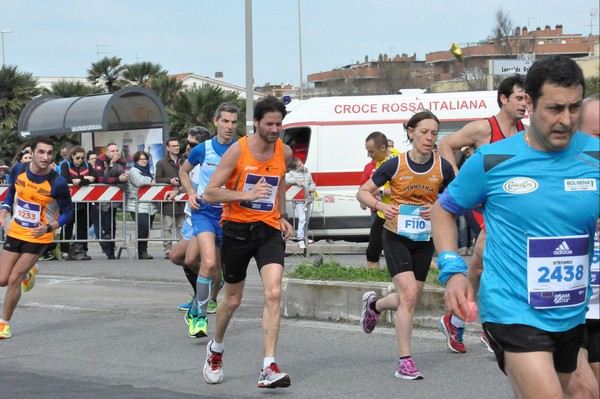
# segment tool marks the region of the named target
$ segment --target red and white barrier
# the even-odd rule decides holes
[[[148,202],[153,201],[166,201],[165,196],[167,192],[172,190],[177,187],[171,186],[156,185],[154,186],[144,186],[139,188],[138,193],[138,201]],[[176,195],[175,201],[187,201],[188,197],[186,193]]]
[[[286,200],[304,200],[305,198],[304,190],[302,187],[295,185],[291,186],[286,187]]]
[[[69,186],[70,191],[73,202],[123,202],[123,191],[120,187],[111,185],[95,185],[93,186],[82,186],[84,187]]]
[[[6,197],[8,190],[9,187],[7,186],[0,186],[0,203],[3,202]]]

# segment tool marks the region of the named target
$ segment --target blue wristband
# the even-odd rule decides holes
[[[440,271],[438,278],[440,282],[445,286],[450,277],[455,274],[460,273],[464,274],[466,276],[468,267],[466,263],[462,257],[458,254],[454,252],[448,251],[444,251],[438,255],[438,267]]]

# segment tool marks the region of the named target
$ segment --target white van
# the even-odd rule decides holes
[[[343,97],[324,97],[292,102],[287,106],[290,111],[283,121],[283,141],[291,147],[295,156],[301,159],[312,173],[316,186],[316,196],[308,228],[309,236],[317,239],[321,238],[344,239],[352,241],[364,241],[368,239],[370,224],[370,211],[361,209],[355,197],[364,167],[370,161],[365,150],[365,139],[371,132],[380,131],[394,141],[396,149],[402,153],[411,148],[402,125],[415,113],[427,109],[433,112],[441,121],[439,138],[458,130],[470,121],[482,119],[497,114],[499,110],[496,90],[475,92],[443,93],[412,95],[355,96]],[[297,187],[290,187],[287,192],[288,214],[293,215],[292,200],[302,198],[303,192]]]

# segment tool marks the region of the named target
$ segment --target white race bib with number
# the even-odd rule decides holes
[[[431,233],[431,222],[422,218],[420,214],[425,208],[417,206],[405,205],[400,205],[399,210],[397,226],[397,234],[408,238],[414,241],[429,241]]]
[[[29,202],[19,199],[17,199],[13,217],[16,223],[26,228],[35,228],[39,226],[41,219],[41,205],[34,203]]]
[[[581,236],[549,237],[529,238],[527,243],[528,251],[527,259],[528,279],[528,290],[529,304],[536,309],[544,309],[577,306],[585,302],[587,290],[589,273],[589,238],[586,234]]]

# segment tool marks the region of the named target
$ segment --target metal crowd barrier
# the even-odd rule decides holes
[[[66,237],[64,226],[55,236],[54,242],[58,244],[83,243],[100,243],[115,242],[117,257],[120,257],[123,251],[127,252],[129,259],[133,259],[132,252],[136,252],[137,242],[141,241],[154,242],[164,242],[168,241],[177,242],[180,238],[180,228],[177,224],[176,206],[169,215],[173,218],[173,226],[169,234],[165,233],[164,214],[164,208],[166,203],[185,203],[188,199],[187,194],[180,194],[173,200],[165,200],[165,194],[176,187],[158,184],[151,186],[143,186],[139,188],[135,209],[135,220],[138,220],[138,208],[140,204],[150,202],[159,206],[153,223],[151,223],[148,237],[138,238],[138,226],[136,221],[128,219],[129,213],[126,208],[127,199],[124,192],[126,188],[114,185],[93,184],[88,186],[81,187],[69,186],[75,212],[74,216],[73,237]],[[286,201],[292,225],[296,235],[298,218],[295,214],[295,204],[302,202],[307,202],[306,213],[307,220],[310,220],[313,197],[304,198],[304,193]],[[103,228],[102,212],[110,212],[116,214],[116,232],[114,236],[103,238],[100,233]],[[94,226],[95,236],[82,239],[77,239],[75,234],[78,223],[86,223],[86,233],[89,226]],[[0,203],[4,202],[8,189],[8,185],[0,185]],[[5,228],[0,230],[0,246],[4,243],[8,222],[8,218]],[[309,239],[308,222],[305,228],[305,240]],[[77,212],[77,207],[84,207],[85,212]],[[305,256],[309,255],[309,246],[306,244]]]
[[[139,204],[152,203],[158,206],[158,211],[155,215],[154,221],[150,224],[149,237],[143,238],[138,238],[138,224],[134,221],[134,234],[131,238],[130,242],[138,242],[142,241],[151,242],[165,242],[169,241],[174,242],[179,241],[181,227],[185,217],[184,213],[178,214],[175,203],[186,203],[189,197],[185,193],[177,195],[174,200],[165,200],[166,193],[176,188],[175,186],[156,184],[152,186],[143,186],[139,188],[138,193],[137,200],[135,204],[135,219],[137,222],[139,215]],[[173,224],[170,228],[170,234],[166,233],[167,227],[165,224],[165,214],[172,218]],[[171,212],[164,211],[165,204],[173,204]],[[155,227],[157,224],[157,216],[159,216],[160,222],[157,230]]]
[[[115,242],[116,252],[118,258],[124,250],[128,253],[128,257],[132,260],[131,246],[139,240],[164,242],[180,240],[176,222],[175,206],[171,215],[175,221],[170,235],[165,234],[164,218],[160,216],[160,222],[157,235],[156,230],[150,225],[150,237],[138,239],[138,231],[137,222],[128,220],[128,213],[126,209],[126,200],[125,189],[115,185],[94,184],[81,187],[69,186],[74,208],[74,216],[73,237],[65,237],[65,225],[56,233],[54,242],[58,244],[85,243],[101,243]],[[142,186],[138,193],[138,198],[136,202],[136,221],[137,219],[137,208],[140,202],[150,202],[157,203],[159,207],[158,215],[163,215],[164,204],[171,202],[164,199],[166,192],[176,188],[169,185]],[[101,216],[103,212],[115,213],[115,234],[103,238],[101,233],[105,224]],[[86,223],[86,237],[76,239],[77,223]],[[9,185],[0,185],[0,204],[5,200]],[[0,245],[4,243],[9,222],[8,218],[4,229],[0,229]],[[187,194],[180,194],[175,198],[175,202],[187,202]],[[88,228],[93,225],[95,234],[93,237],[87,236]],[[83,206],[84,212],[76,212]]]

